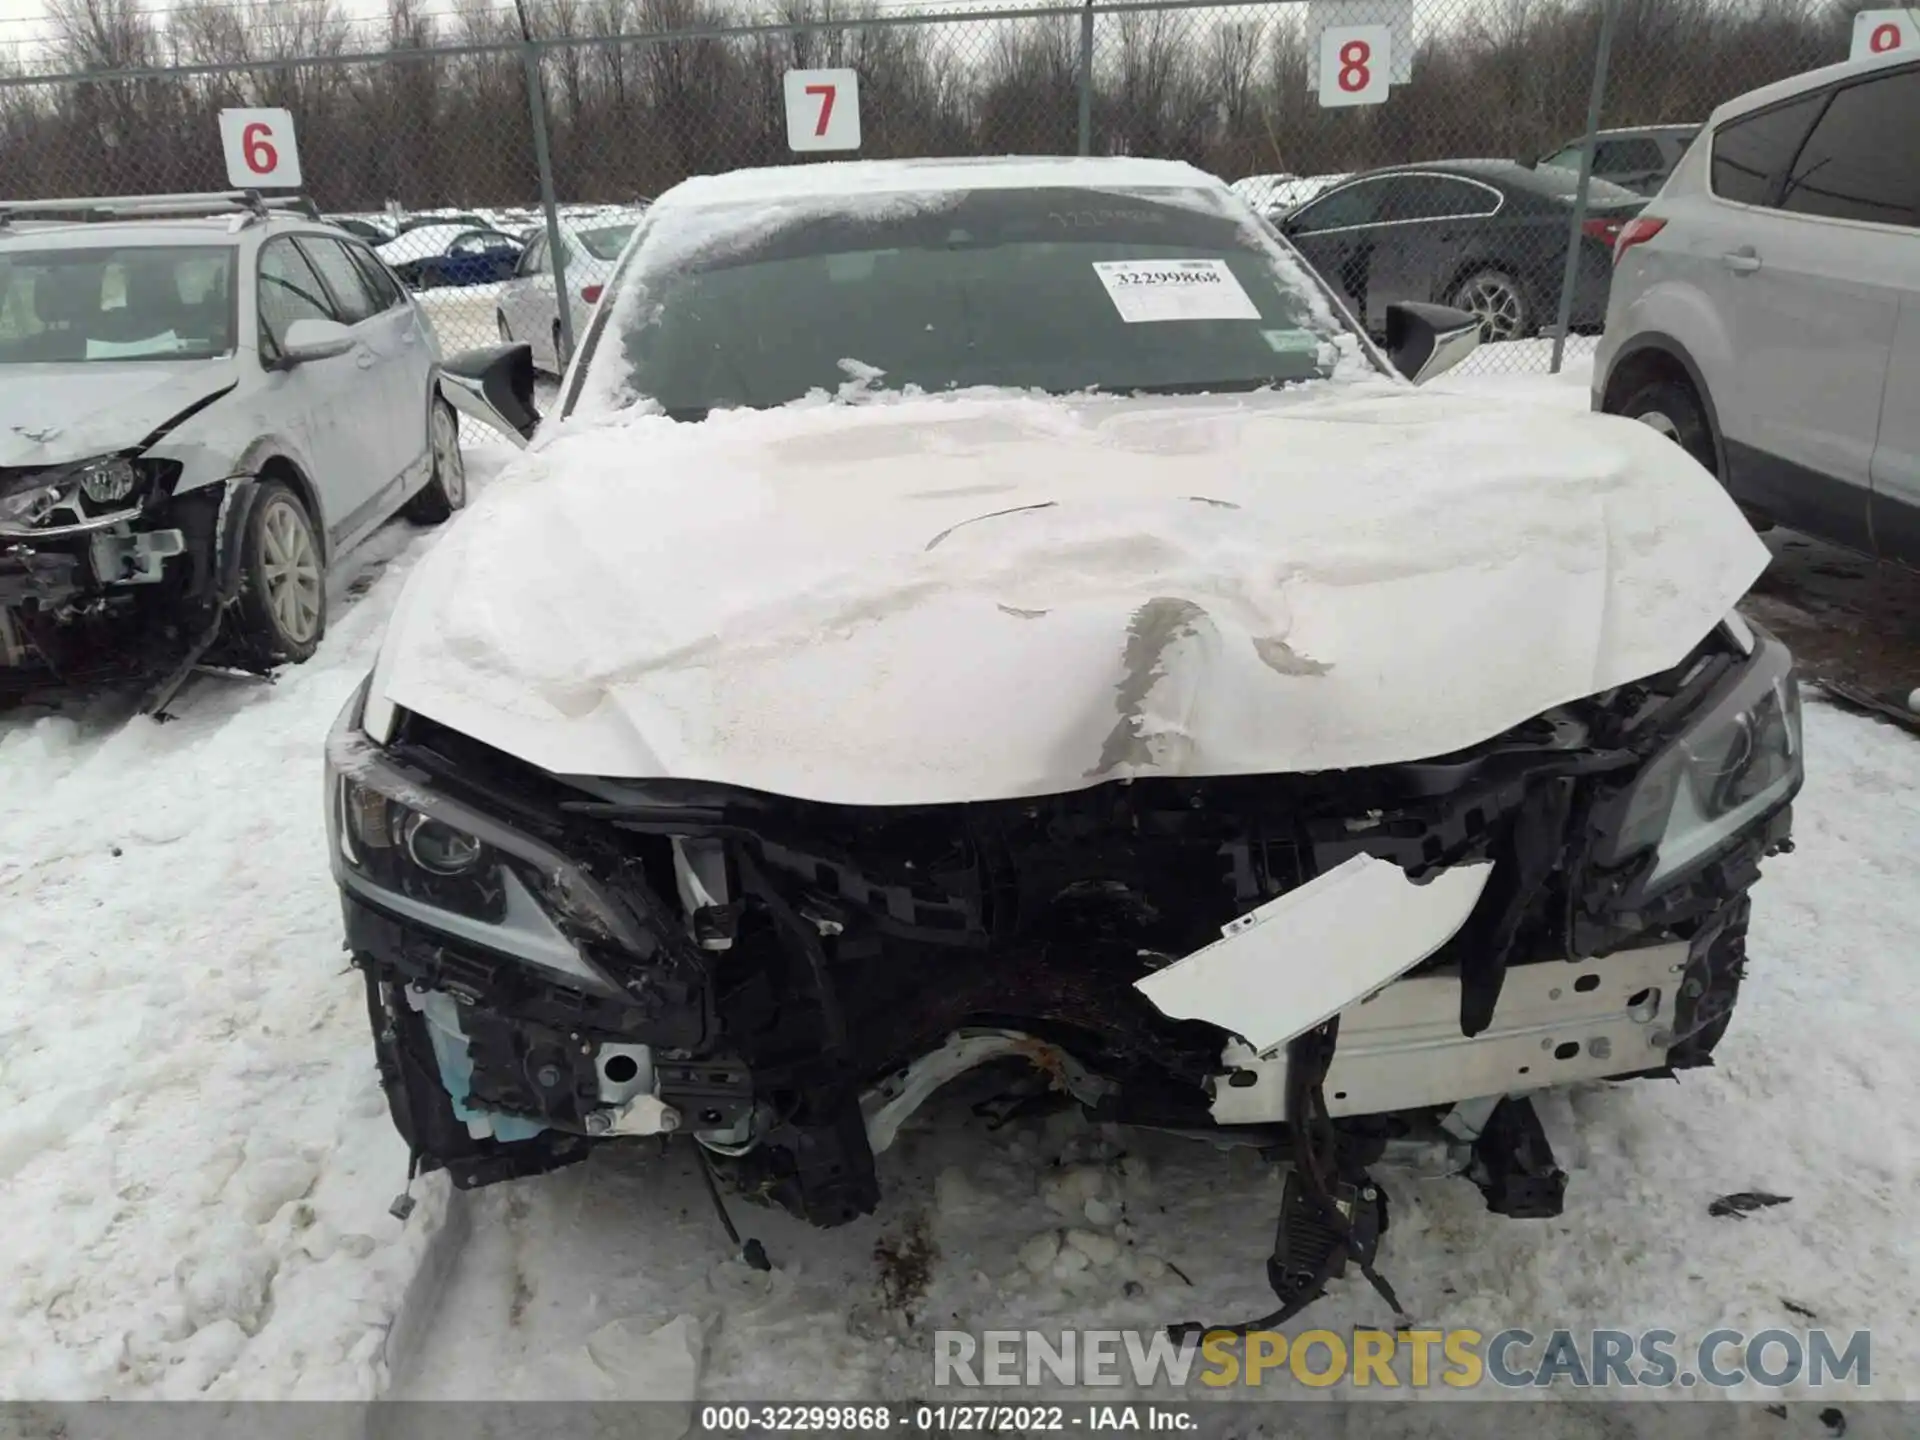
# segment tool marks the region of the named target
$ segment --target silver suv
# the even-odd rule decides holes
[[[1593,408],[1641,419],[1676,440],[1718,476],[1758,525],[1776,522],[1872,556],[1920,566],[1920,145],[1920,62],[1894,54],[1836,65],[1774,84],[1721,106],[1660,193],[1619,234],[1605,335],[1595,358]]]
[[[439,356],[432,331],[402,284],[361,242],[275,201],[241,193],[0,203],[0,690],[34,688],[47,677],[72,682],[128,675],[157,681],[149,709],[198,661],[261,669],[310,657],[325,631],[325,569],[400,508],[424,523],[445,519],[465,498],[455,416],[436,389]]]

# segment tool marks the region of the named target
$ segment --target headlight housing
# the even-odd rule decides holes
[[[11,487],[0,493],[0,523],[15,528],[36,528],[56,510],[66,509],[82,515],[82,499],[88,511],[95,515],[130,508],[139,502],[154,480],[164,477],[174,464],[117,454],[35,472],[16,478]]]
[[[569,985],[605,994],[620,994],[620,986],[589,959],[590,942],[601,942],[644,960],[654,949],[652,942],[584,870],[555,849],[434,788],[431,777],[396,762],[359,729],[369,682],[363,681],[336,723],[327,745],[326,799],[331,863],[338,883],[386,911],[447,935],[555,972]]]
[[[1785,645],[1756,628],[1758,643],[1752,657],[1705,699],[1683,729],[1647,763],[1628,792],[1616,827],[1594,856],[1602,865],[1615,865],[1651,850],[1654,858],[1641,886],[1643,893],[1665,888],[1709,858],[1725,843],[1795,796],[1804,777],[1799,690]]]
[[[134,494],[142,479],[133,461],[121,456],[111,456],[88,462],[73,473],[86,499],[97,504],[124,502]]]

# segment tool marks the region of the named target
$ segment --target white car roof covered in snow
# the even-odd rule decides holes
[[[655,201],[654,209],[803,199],[844,195],[1058,187],[1101,189],[1207,189],[1227,193],[1227,187],[1216,177],[1184,162],[1123,157],[1009,157],[849,161],[738,170],[719,175],[693,177],[670,188]]]

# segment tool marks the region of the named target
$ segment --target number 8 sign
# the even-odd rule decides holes
[[[852,68],[788,70],[783,78],[789,147],[796,152],[859,149],[861,138],[857,75]]]
[[[298,188],[302,182],[295,140],[294,123],[289,110],[273,108],[233,108],[219,112],[219,124],[229,183],[238,188]]]
[[[1385,25],[1360,25],[1341,27],[1330,26],[1322,32],[1319,65],[1318,97],[1321,107],[1340,107],[1384,103],[1388,97],[1391,77],[1391,28]]]

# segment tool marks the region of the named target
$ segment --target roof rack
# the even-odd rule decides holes
[[[311,199],[303,195],[265,197],[257,190],[106,197],[78,197],[50,200],[12,201],[0,200],[0,231],[14,218],[33,216],[72,216],[91,223],[139,218],[177,218],[233,214],[244,218],[242,224],[267,220],[274,211],[297,213],[318,221],[322,216]]]

